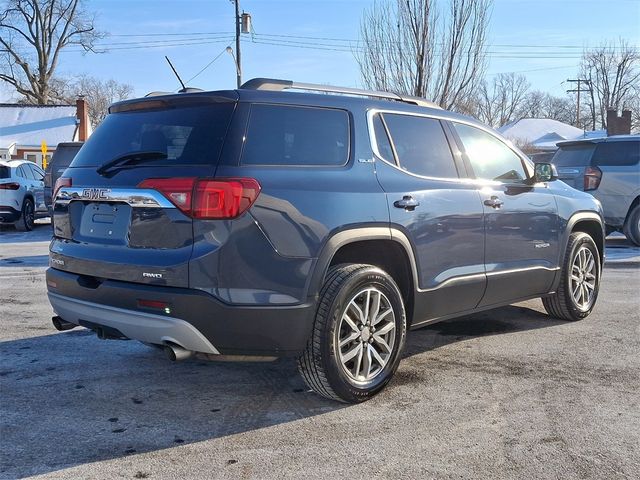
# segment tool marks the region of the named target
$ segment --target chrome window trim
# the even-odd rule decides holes
[[[72,201],[109,202],[126,203],[132,207],[153,208],[178,208],[172,203],[157,190],[149,189],[123,188],[115,188],[111,189],[102,187],[62,187],[57,193],[54,202],[55,204],[66,205]],[[101,196],[97,198],[92,198],[86,194],[86,190],[96,190],[101,192]]]
[[[482,130],[495,138],[506,146],[518,156],[527,166],[527,173],[530,179],[532,174],[533,162],[527,157],[516,149],[510,142],[496,134],[496,132],[486,126],[461,119],[453,119],[445,115],[440,115],[436,112],[431,113],[418,113],[402,111],[391,109],[376,109],[367,109],[367,123],[369,134],[370,146],[375,156],[389,165],[409,175],[419,178],[432,180],[468,183],[488,185],[504,185],[503,182],[478,178],[474,179],[461,177],[457,178],[429,177],[416,174],[403,169],[385,159],[380,153],[377,148],[377,141],[373,124],[373,117],[377,114],[394,114],[421,117],[454,123],[459,123]],[[463,153],[458,150],[451,153],[455,157],[459,157]],[[472,182],[464,182],[469,180]]]

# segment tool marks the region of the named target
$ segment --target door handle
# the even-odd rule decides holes
[[[493,196],[489,199],[484,200],[484,205],[489,206],[495,209],[498,209],[505,203],[496,196]]]
[[[413,211],[416,207],[420,205],[420,203],[410,195],[406,195],[400,200],[396,200],[394,203],[394,207],[398,208],[402,208],[408,211]]]

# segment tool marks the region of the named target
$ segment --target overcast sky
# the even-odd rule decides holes
[[[106,52],[98,54],[82,54],[77,47],[70,47],[61,59],[58,74],[70,76],[84,74],[131,83],[139,96],[154,90],[172,91],[180,88],[163,58],[169,56],[185,80],[201,72],[189,85],[207,89],[235,88],[235,69],[232,58],[224,50],[227,45],[233,45],[234,9],[230,0],[87,0],[86,7],[97,14],[97,28],[110,34],[101,43]],[[558,95],[568,88],[564,80],[575,77],[582,48],[621,38],[640,46],[640,0],[494,0],[489,37],[489,74],[504,72],[523,72],[534,87]],[[252,15],[255,36],[243,36],[242,54],[244,80],[254,77],[272,77],[348,86],[361,86],[359,70],[352,52],[357,45],[361,13],[373,2],[366,0],[321,1],[303,0],[243,0],[240,6]],[[16,95],[5,86],[0,95],[5,100]]]

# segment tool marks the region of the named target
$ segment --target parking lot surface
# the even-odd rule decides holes
[[[160,351],[133,341],[102,341],[82,328],[58,334],[50,324],[52,312],[45,295],[44,272],[47,266],[48,225],[24,235],[1,229],[0,233],[0,478],[257,478],[608,478],[640,479],[640,249],[631,248],[622,237],[609,240],[600,298],[592,316],[576,324],[550,319],[536,300],[438,324],[410,333],[405,357],[394,380],[383,393],[363,405],[348,406],[326,400],[307,391],[291,359],[268,363],[213,363],[195,359],[171,364]]]

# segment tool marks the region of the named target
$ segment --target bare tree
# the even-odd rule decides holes
[[[547,118],[557,120],[575,126],[576,116],[576,103],[569,97],[557,97],[541,91],[536,90],[530,92],[525,95],[517,112],[516,116],[520,118]],[[581,118],[580,124],[584,125],[584,119]]]
[[[56,91],[55,72],[61,52],[65,47],[72,45],[82,46],[86,51],[92,50],[95,40],[102,36],[94,29],[94,19],[83,10],[81,0],[6,0],[0,8],[0,79],[10,85],[30,103],[39,104],[46,104],[60,93]]]
[[[625,40],[621,40],[616,44],[605,44],[597,48],[584,52],[581,64],[582,77],[588,80],[591,87],[589,106],[594,127],[598,123],[602,128],[606,128],[606,113],[608,109],[620,110],[629,107],[633,101],[640,93],[640,53],[636,47],[630,46]]]
[[[361,34],[363,46],[356,54],[365,86],[369,88],[383,90],[429,98],[447,109],[468,103],[486,69],[485,52],[486,37],[492,0],[450,0],[448,10],[441,9],[438,0],[376,0],[373,6],[365,12],[361,21]]]
[[[493,77],[493,81],[490,83],[485,80],[480,87],[477,100],[477,112],[476,116],[482,121],[495,127],[499,127],[511,121],[515,120],[528,90],[530,85],[525,76],[512,73],[500,74]]]
[[[75,82],[68,84],[64,98],[69,104],[79,97],[83,97],[87,100],[88,110],[88,114],[93,126],[97,126],[105,117],[109,106],[114,102],[124,100],[132,97],[134,93],[134,89],[132,85],[118,82],[113,79],[105,80],[85,75],[80,77]]]

